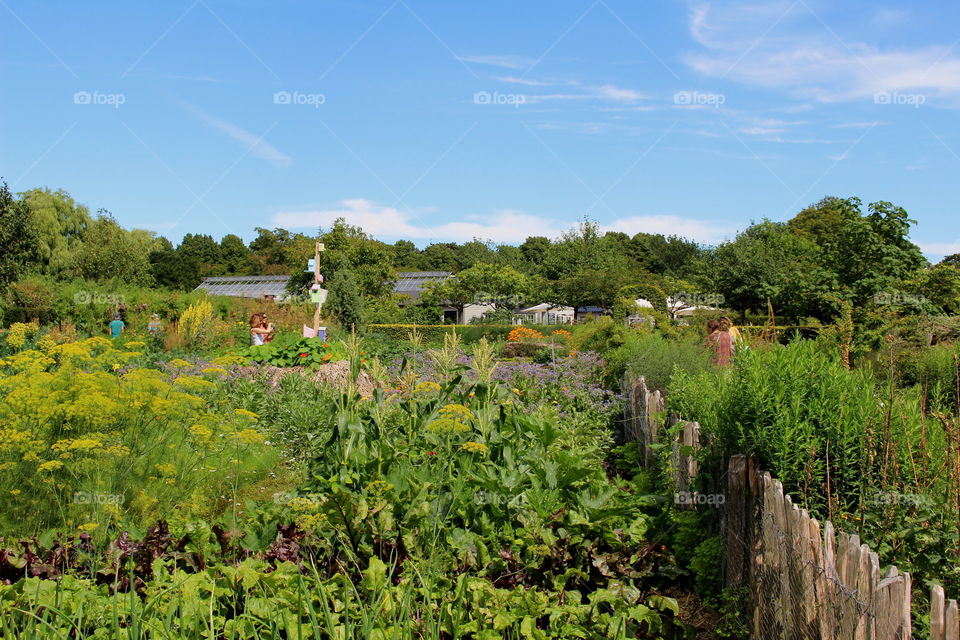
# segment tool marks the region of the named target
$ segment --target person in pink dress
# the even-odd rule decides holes
[[[713,363],[717,366],[726,367],[731,366],[733,358],[734,348],[734,337],[720,320],[712,319],[707,322],[707,330],[708,334],[705,341],[706,346],[710,347],[714,352]]]

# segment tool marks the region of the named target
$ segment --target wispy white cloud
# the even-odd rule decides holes
[[[717,224],[712,222],[670,215],[640,215],[622,218],[611,224],[602,226],[603,230],[618,231],[632,235],[640,232],[669,235],[675,235],[707,244],[714,244],[733,236],[735,232],[735,227]]]
[[[539,94],[524,94],[526,103],[541,103],[555,101],[598,101],[622,104],[632,104],[647,98],[647,96],[635,90],[621,87],[612,84],[596,85],[582,85],[572,81],[566,84],[571,85],[571,90],[561,93]]]
[[[644,99],[644,95],[634,90],[623,88],[608,84],[597,87],[590,88],[590,92],[597,98],[620,102],[632,102]]]
[[[212,128],[220,132],[249,149],[250,154],[266,161],[281,169],[292,165],[292,159],[259,136],[239,126],[218,118],[195,106],[187,105],[188,110],[200,120]]]
[[[787,130],[783,128],[776,128],[753,126],[739,127],[736,131],[750,135],[770,135],[782,133]]]
[[[505,76],[496,78],[498,81],[506,83],[523,85],[528,86],[550,86],[558,83],[552,82],[528,79],[514,76]]]
[[[458,59],[463,62],[480,64],[518,70],[528,68],[534,64],[536,60],[524,56],[512,55],[471,55],[469,56],[458,56]]]
[[[926,255],[939,258],[957,253],[960,253],[960,238],[952,242],[917,242],[917,244]]]
[[[910,92],[924,94],[927,98],[940,97],[960,98],[960,51],[951,49],[949,43],[910,48],[884,48],[852,40],[843,40],[803,3],[786,0],[774,1],[761,4],[726,3],[701,3],[690,6],[689,33],[704,50],[685,56],[685,63],[705,76],[729,78],[753,86],[786,90],[797,96],[823,102],[848,101],[869,98],[880,92]]]
[[[888,123],[877,121],[871,122],[855,122],[841,123],[832,125],[833,128],[872,128],[876,126],[883,126],[888,124]]]
[[[271,219],[271,224],[290,229],[329,226],[338,218],[345,218],[350,224],[357,225],[375,237],[439,241],[466,241],[476,238],[490,239],[496,242],[518,244],[530,236],[538,235],[555,238],[576,225],[576,220],[566,221],[534,215],[514,210],[502,210],[486,216],[477,216],[462,220],[425,225],[416,220],[412,214],[362,198],[343,200],[334,208],[276,212]],[[706,221],[669,215],[637,215],[622,218],[613,223],[601,225],[602,231],[621,231],[632,235],[639,232],[678,235],[706,243],[715,243],[731,235],[734,229]]]

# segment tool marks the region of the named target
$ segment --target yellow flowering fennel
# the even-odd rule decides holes
[[[161,371],[135,367],[112,371],[134,353],[115,349],[111,341],[98,337],[49,347],[47,354],[32,348],[9,357],[10,365],[0,369],[0,491],[29,521],[23,526],[43,528],[62,526],[68,520],[100,523],[100,532],[108,522],[131,518],[141,521],[172,512],[206,514],[220,495],[235,490],[238,481],[255,482],[274,466],[277,453],[264,443],[266,435],[251,427],[257,416],[251,412],[219,413],[202,397],[217,384],[194,376],[171,376]],[[108,509],[94,501],[75,500],[74,492],[118,496]],[[234,458],[243,464],[228,464]]]
[[[438,412],[440,417],[427,425],[427,430],[439,434],[451,434],[468,432],[471,428],[465,421],[469,420],[473,417],[473,413],[466,407],[460,404],[449,404],[442,407]]]
[[[431,381],[424,381],[417,384],[414,388],[414,392],[419,393],[424,393],[440,391],[441,387],[438,383]]]
[[[462,450],[474,453],[478,453],[484,455],[488,452],[488,448],[485,444],[477,442],[471,441],[463,444],[461,447]]]

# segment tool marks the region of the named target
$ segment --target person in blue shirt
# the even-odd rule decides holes
[[[125,324],[121,318],[120,313],[115,313],[113,321],[109,323],[109,326],[112,338],[116,338],[120,336],[125,329]]]

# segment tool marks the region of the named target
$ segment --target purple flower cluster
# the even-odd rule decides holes
[[[605,413],[618,407],[621,397],[620,393],[604,388],[601,381],[606,364],[596,352],[578,352],[573,355],[559,358],[553,363],[540,364],[528,361],[512,360],[498,362],[493,378],[509,389],[516,389],[528,405],[554,404],[561,406],[561,415],[572,409],[589,410]],[[420,353],[415,358],[408,354],[408,362],[418,374],[418,380],[439,382],[441,377],[432,359],[426,353]],[[465,379],[472,381],[476,380],[476,373],[470,366],[471,359],[462,353],[457,359],[457,364],[463,367],[462,373]],[[389,371],[396,377],[400,372],[400,362],[394,362]]]

